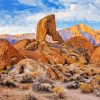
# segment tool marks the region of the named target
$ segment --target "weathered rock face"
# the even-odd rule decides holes
[[[98,47],[98,49],[97,47],[91,57],[90,62],[91,63],[95,63],[100,64],[100,47]]]
[[[32,75],[33,78],[36,78],[38,75],[38,77],[46,73],[44,72],[46,71],[44,65],[32,59],[27,58],[25,59],[24,59],[18,62],[15,66],[14,70],[12,70],[11,69],[10,74],[16,73],[16,75],[20,75],[22,76],[24,74],[31,75]],[[22,74],[22,75],[21,75],[21,74]]]
[[[44,41],[45,41],[45,39],[47,34],[51,36],[52,36],[52,37],[54,41],[59,41],[57,42],[62,43],[63,40],[62,39],[58,32],[56,30],[56,24],[55,19],[55,15],[49,15],[40,20],[37,26],[37,34],[36,38],[39,42]]]
[[[19,41],[13,45],[16,49],[25,48],[26,48],[27,45],[31,43],[31,40],[29,39],[24,39]]]
[[[20,75],[22,78],[24,74],[29,75],[30,75],[34,78],[37,78],[42,77],[42,79],[43,81],[43,78],[50,79],[57,79],[63,81],[66,79],[66,76],[64,75],[66,71],[66,67],[65,69],[64,66],[59,64],[60,65],[54,65],[39,63],[38,61],[31,59],[27,59],[29,58],[22,60],[20,61],[16,64],[14,69],[12,70],[10,70],[9,74],[12,75],[14,75],[15,78]]]
[[[25,49],[28,50],[34,51],[38,49],[38,44],[40,44],[36,41],[33,42],[27,45]]]
[[[48,57],[44,57],[46,56],[39,51],[40,50],[33,51],[22,49],[20,49],[19,52],[23,57],[24,55],[24,58],[28,58],[33,59],[36,61],[43,63],[49,63],[48,59],[46,58]]]
[[[17,50],[13,47],[12,46],[8,41],[4,40],[0,40],[0,70],[1,70],[5,68],[10,65],[12,65],[16,63],[22,59],[22,58],[19,54]]]
[[[84,55],[88,58],[86,59],[90,59],[87,57],[91,57],[92,54],[94,50],[94,46],[91,44],[93,43],[91,43],[85,38],[81,36],[75,36],[77,37],[73,37],[66,41],[66,46],[71,49],[75,51],[76,52],[80,53],[81,55],[81,53],[86,54]]]
[[[51,48],[44,42],[42,42],[39,46],[39,50],[46,56],[51,64],[64,64],[65,62],[65,60],[61,54],[61,53],[57,48],[53,49],[55,48]]]
[[[67,54],[63,54],[63,58],[64,57],[67,64],[78,63],[87,64],[87,61],[84,56],[83,56],[76,54],[73,53],[68,55]]]

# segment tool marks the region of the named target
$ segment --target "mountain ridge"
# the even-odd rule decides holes
[[[93,44],[98,45],[100,44],[100,30],[95,31],[97,30],[95,30],[83,23],[81,23],[76,25],[75,25],[69,28],[66,28],[58,31],[65,41],[71,37],[78,36],[84,36],[85,37],[93,43]]]
[[[69,28],[65,28],[57,31],[59,32],[59,33],[63,39],[65,41],[72,37],[79,36],[84,36],[86,38],[95,45],[100,45],[100,30],[95,30],[83,23],[82,23],[75,25]],[[2,34],[1,33],[0,38],[4,38],[8,40],[12,43],[14,43],[25,38],[32,39],[32,38],[36,38],[36,34],[34,33],[27,33],[29,34],[26,33],[24,34],[18,34],[14,35],[6,34]],[[49,37],[48,36],[46,40],[51,41],[53,40]]]

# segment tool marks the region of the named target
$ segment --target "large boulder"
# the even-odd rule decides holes
[[[22,75],[32,76],[32,78],[37,78],[41,83],[44,79],[45,81],[46,82],[45,78],[46,79],[48,80],[49,79],[54,79],[58,80],[57,79],[62,81],[66,80],[66,78],[65,74],[67,69],[62,65],[60,64],[56,65],[52,65],[44,63],[41,63],[37,61],[32,59],[27,58],[25,59],[24,59],[20,61],[15,65],[14,64],[14,68],[11,70],[9,72],[10,75],[13,75],[14,79],[18,80],[17,81],[21,79],[19,78],[24,76]]]
[[[100,65],[100,47],[96,48],[91,57],[90,62],[91,63],[95,63]]]
[[[53,15],[49,15],[45,17],[38,22],[37,29],[37,33],[36,38],[39,42],[44,41],[45,41],[46,37],[46,35],[52,36],[52,38],[54,41],[58,41],[60,43],[64,42],[63,41],[61,37],[57,31],[56,30],[56,24],[55,19],[55,15],[51,14]]]
[[[1,39],[0,40],[0,70],[5,69],[7,68],[5,67],[12,65],[16,63],[22,59],[22,55],[21,57],[19,53],[7,40]]]
[[[22,40],[21,40],[17,42],[13,45],[16,49],[25,48],[26,48],[27,45],[31,43],[31,40],[29,39],[24,39]]]
[[[27,58],[34,59],[36,61],[43,63],[49,63],[49,62],[46,56],[41,52],[39,50],[33,51],[28,50],[24,49],[19,49],[19,53],[23,56],[25,57],[23,58]]]
[[[81,55],[73,53],[68,54],[70,55],[66,54],[63,54],[63,58],[64,57],[67,64],[78,63],[87,64],[87,61],[85,57]]]
[[[17,71],[17,75],[21,74],[19,75],[23,74],[32,75],[34,77],[39,76],[40,74],[40,76],[46,73],[44,72],[46,71],[44,65],[43,64],[36,61],[32,59],[27,58],[25,59],[24,59],[20,61],[15,65],[15,69],[11,71],[10,70],[10,74],[16,73]]]
[[[84,37],[80,36],[75,36],[77,37],[73,37],[66,41],[66,44],[67,48],[71,49],[75,52],[77,52],[81,54],[85,54],[83,55],[87,57],[86,58],[88,61],[94,51],[95,48],[94,48],[93,44]]]
[[[39,45],[39,50],[46,56],[51,64],[64,64],[65,63],[65,59],[63,58],[62,54],[59,49],[55,48],[52,48],[47,45],[47,43],[43,42]]]
[[[25,49],[28,50],[34,51],[38,49],[38,43],[39,45],[38,41],[35,41],[27,45]]]

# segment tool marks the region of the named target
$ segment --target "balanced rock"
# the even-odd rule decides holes
[[[22,56],[20,56],[19,52],[6,40],[1,39],[0,42],[0,70],[4,69],[8,66],[12,65],[16,63],[22,59]]]
[[[36,37],[37,41],[42,42],[40,41],[45,41],[46,37],[46,35],[52,36],[52,37],[54,41],[58,41],[60,43],[64,42],[63,41],[61,37],[57,31],[56,30],[56,24],[55,19],[55,15],[51,14],[53,15],[49,15],[45,17],[38,22],[37,29],[37,33]]]

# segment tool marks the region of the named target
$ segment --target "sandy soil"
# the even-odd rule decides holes
[[[31,88],[27,89],[18,88],[14,88],[0,87],[0,100],[100,100],[100,98],[95,96],[91,94],[83,94],[79,92],[81,91],[77,90],[71,90],[65,89],[64,93],[65,97],[64,99],[59,99],[56,97],[55,97],[53,93],[39,92],[32,91],[32,89]],[[31,99],[29,98],[31,96],[32,97],[36,97],[32,99],[31,97]]]

